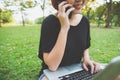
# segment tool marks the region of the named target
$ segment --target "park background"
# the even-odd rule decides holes
[[[38,57],[38,51],[40,35],[41,28],[41,24],[44,18],[47,16],[56,12],[52,7],[50,1],[51,0],[0,0],[0,80],[37,80],[41,66],[41,62],[42,62]],[[120,0],[90,0],[87,4],[83,9],[81,13],[87,17],[90,21],[91,29],[91,44],[90,53],[91,59],[97,61],[101,63],[109,63],[111,59],[117,56],[120,56]]]

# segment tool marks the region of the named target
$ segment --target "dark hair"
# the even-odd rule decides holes
[[[58,4],[63,1],[65,0],[51,0],[52,4],[53,7],[58,10]],[[87,0],[81,0],[83,1],[83,5],[85,5],[87,2]]]
[[[63,0],[51,0],[52,4],[53,7],[58,10],[58,6],[60,2],[65,1]]]

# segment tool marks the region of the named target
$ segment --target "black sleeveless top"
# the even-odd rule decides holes
[[[83,16],[80,22],[77,26],[70,26],[69,33],[68,31],[67,41],[64,54],[63,58],[59,66],[64,66],[73,64],[78,63],[80,63],[81,59],[83,56],[83,51],[88,48],[90,47],[90,27],[88,19],[84,16]],[[44,63],[43,58],[43,53],[45,52],[49,53],[51,51],[55,44],[60,30],[60,23],[57,17],[53,15],[49,15],[43,22],[42,24],[41,33],[39,48],[39,55],[38,55],[41,60],[43,61],[42,63],[42,67],[41,74],[44,69],[48,68],[46,64]]]

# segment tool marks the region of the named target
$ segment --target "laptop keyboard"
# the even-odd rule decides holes
[[[97,73],[92,74],[88,71],[82,70],[74,73],[69,74],[59,77],[60,80],[92,80],[92,79],[95,75]]]

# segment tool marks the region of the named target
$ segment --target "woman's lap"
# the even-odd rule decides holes
[[[45,78],[45,74],[43,74],[45,73],[41,74],[38,80],[42,80],[43,78],[44,76]]]
[[[44,72],[43,74],[41,74],[38,80],[47,80],[49,79],[45,76]]]

